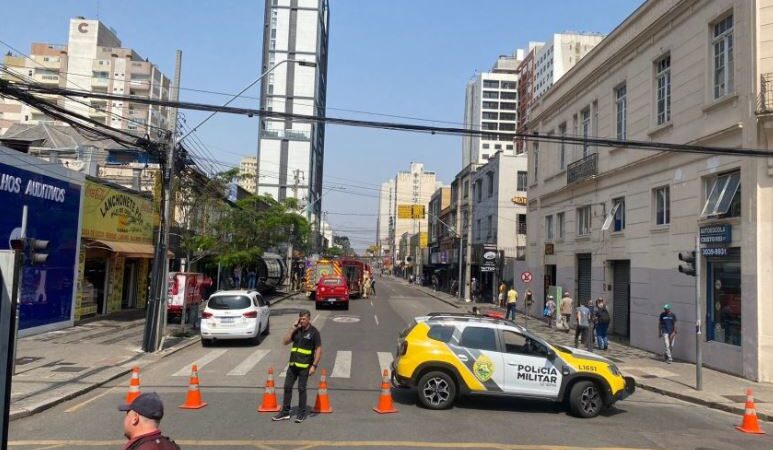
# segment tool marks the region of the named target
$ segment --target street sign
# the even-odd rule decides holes
[[[425,219],[425,205],[406,204],[398,205],[398,219]]]
[[[532,273],[527,271],[528,272],[523,272],[521,275],[521,280],[525,283],[529,283],[532,281],[533,277]]]
[[[719,224],[717,225],[702,226],[699,230],[700,242],[702,244],[713,244],[724,243],[728,244],[732,242],[732,225],[728,224]]]

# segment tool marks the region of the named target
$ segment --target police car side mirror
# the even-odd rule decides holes
[[[556,355],[555,351],[551,350],[548,350],[547,355],[547,359],[551,360],[551,361],[555,359],[557,355]]]

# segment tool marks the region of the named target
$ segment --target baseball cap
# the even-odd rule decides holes
[[[134,411],[144,417],[155,420],[162,420],[164,413],[163,403],[157,393],[152,392],[150,393],[144,393],[140,395],[130,404],[125,404],[118,407],[118,411]]]
[[[668,310],[672,309],[672,308],[671,304],[665,304],[664,307],[664,309]]]

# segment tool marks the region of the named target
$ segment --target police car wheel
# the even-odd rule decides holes
[[[447,373],[438,371],[432,371],[421,377],[418,386],[418,395],[420,403],[426,408],[436,410],[451,408],[456,395],[456,386],[454,380]]]
[[[583,418],[591,418],[596,416],[604,409],[604,402],[600,391],[597,385],[590,381],[580,381],[573,386],[570,393],[570,405],[571,411],[575,416]]]

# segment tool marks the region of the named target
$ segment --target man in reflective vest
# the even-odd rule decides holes
[[[284,398],[282,410],[271,419],[277,421],[289,419],[293,386],[298,380],[299,400],[295,422],[302,423],[308,415],[307,406],[307,394],[306,390],[308,377],[316,372],[322,353],[320,332],[310,323],[310,313],[307,309],[299,312],[299,317],[284,336],[282,341],[284,345],[292,344],[288,369],[286,375],[284,387]]]

